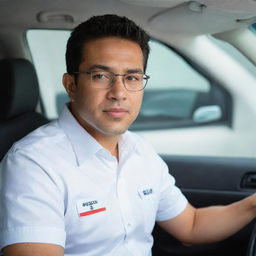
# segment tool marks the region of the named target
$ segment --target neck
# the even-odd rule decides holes
[[[119,160],[119,153],[118,146],[118,142],[120,138],[120,135],[112,136],[107,136],[103,134],[91,134],[98,142],[103,147],[108,150],[111,154]]]
[[[71,106],[69,106],[69,108],[71,112],[82,127],[93,137],[97,140],[99,144],[107,150],[114,156],[118,159],[117,160],[119,159],[118,142],[120,138],[120,135],[108,135],[100,132],[93,128],[86,122],[73,110]]]

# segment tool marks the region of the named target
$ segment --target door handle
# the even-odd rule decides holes
[[[256,189],[256,173],[248,173],[244,175],[242,179],[241,186],[243,188],[252,189]]]

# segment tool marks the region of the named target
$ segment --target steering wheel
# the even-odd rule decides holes
[[[255,224],[253,229],[252,232],[249,243],[248,247],[247,256],[256,256],[256,224]]]

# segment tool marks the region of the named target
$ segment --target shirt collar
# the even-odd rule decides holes
[[[85,162],[88,159],[100,151],[106,151],[85,129],[81,126],[72,114],[66,104],[59,117],[58,122],[68,138],[71,144],[73,149],[76,156],[77,163],[79,166]],[[122,133],[119,143],[119,149],[123,155],[125,152],[129,154],[133,152],[140,154],[140,148],[138,147],[138,143],[135,137],[127,130],[123,135]]]
[[[79,124],[68,108],[67,105],[65,105],[59,117],[59,122],[60,126],[63,130],[68,138],[71,144],[77,159],[77,164],[80,165],[103,148],[83,127]]]
[[[141,154],[141,147],[139,147],[138,139],[137,135],[132,134],[130,131],[126,131],[121,137],[119,143],[119,149],[122,155],[124,153],[122,152],[127,152],[129,154],[134,153]]]

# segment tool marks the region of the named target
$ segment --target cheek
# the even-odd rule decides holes
[[[133,109],[134,115],[136,115],[137,116],[139,112],[141,107],[142,101],[143,96],[139,95],[136,95],[136,96],[132,98],[131,103],[131,105]]]
[[[80,107],[84,112],[94,112],[99,109],[101,105],[104,100],[104,97],[99,93],[98,92],[94,93],[90,91],[86,90],[84,90],[79,93],[77,100]]]
[[[136,98],[135,96],[134,102],[134,105],[136,105],[138,109],[139,110],[141,106],[143,98],[143,94],[139,95],[138,94]]]

